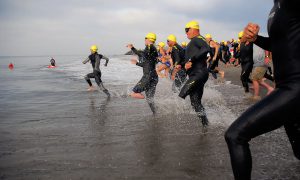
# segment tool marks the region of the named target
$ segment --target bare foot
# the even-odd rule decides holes
[[[143,94],[139,93],[134,93],[134,92],[129,95],[132,97],[138,99],[144,99],[145,98]]]
[[[89,91],[95,91],[96,89],[92,86],[91,86],[86,90]]]
[[[225,72],[221,71],[220,73],[219,71],[221,78],[225,79],[224,78]]]
[[[251,97],[250,100],[254,101],[258,101],[262,99],[261,98],[260,96],[255,96],[255,95]]]

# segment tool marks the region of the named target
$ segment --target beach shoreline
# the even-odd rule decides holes
[[[203,103],[211,123],[207,133],[203,133],[201,124],[190,105],[189,97],[185,100],[178,98],[178,94],[171,92],[171,82],[166,79],[160,79],[155,97],[155,101],[159,107],[158,114],[153,116],[146,101],[133,99],[123,96],[132,88],[139,78],[135,73],[130,80],[117,76],[118,80],[110,81],[109,75],[121,73],[128,78],[133,73],[141,70],[130,69],[131,74],[126,74],[125,70],[121,72],[119,68],[127,65],[122,56],[120,61],[114,59],[109,66],[103,72],[104,85],[113,92],[111,98],[107,98],[101,91],[86,92],[87,84],[77,71],[82,69],[82,65],[78,63],[65,64],[61,63],[58,69],[49,70],[45,68],[29,67],[29,70],[16,69],[11,76],[7,76],[6,86],[1,88],[2,98],[0,105],[0,179],[136,179],[140,180],[157,179],[213,179],[233,179],[228,150],[224,138],[224,133],[231,122],[253,103],[243,99],[243,87],[234,84],[239,81],[239,68],[231,68],[225,69],[225,78],[232,83],[219,83],[210,78],[204,93]],[[294,157],[283,128],[273,132],[256,138],[250,143],[253,154],[253,179],[279,179],[283,177],[287,179],[300,179],[300,165]],[[20,83],[24,82],[24,90],[20,89]]]

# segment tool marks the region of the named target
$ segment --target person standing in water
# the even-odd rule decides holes
[[[216,42],[212,40],[212,38],[211,34],[206,34],[205,37],[207,43],[209,44],[211,51],[212,56],[209,62],[209,67],[208,65],[209,73],[210,71],[215,78],[216,80],[216,73],[219,73],[222,79],[224,79],[224,71],[221,71],[218,66],[219,61],[218,56],[220,47]]]
[[[247,83],[252,83],[252,82],[249,77],[251,72],[252,72],[254,62],[253,61],[253,43],[251,42],[244,42],[241,40],[240,47],[240,60],[242,69],[240,77],[246,95],[249,95],[249,84]],[[244,33],[242,30],[238,35],[239,39],[243,38]]]
[[[93,68],[93,72],[86,75],[85,78],[85,79],[89,85],[89,87],[88,91],[94,91],[95,89],[92,84],[90,78],[95,78],[95,80],[101,91],[102,90],[107,96],[111,96],[110,95],[109,91],[105,88],[101,79],[100,63],[101,59],[105,59],[106,61],[105,65],[103,66],[107,66],[109,59],[103,55],[102,54],[98,54],[98,47],[95,45],[94,45],[90,47],[91,54],[81,63],[86,64],[87,62],[91,62]]]
[[[208,125],[208,120],[206,115],[205,110],[201,102],[202,97],[205,83],[208,79],[208,72],[206,60],[207,60],[207,55],[210,51],[210,47],[206,41],[205,38],[200,35],[200,29],[198,21],[191,21],[186,24],[185,30],[187,38],[191,40],[187,47],[185,57],[184,68],[186,69],[189,79],[186,81],[179,94],[179,98],[180,97],[184,99],[189,95],[190,96],[191,104],[195,110],[199,119],[200,119],[204,128]]]
[[[156,34],[152,33],[148,33],[145,38],[145,46],[146,46],[143,52],[139,52],[132,44],[128,44],[127,47],[132,50],[134,54],[138,55],[138,61],[134,59],[131,60],[131,63],[141,67],[143,68],[143,75],[141,79],[136,85],[133,89],[133,91],[130,95],[131,97],[140,99],[144,99],[145,97],[142,93],[144,90],[146,95],[146,99],[154,115],[156,113],[156,109],[154,103],[154,97],[156,89],[156,86],[158,82],[158,76],[155,68],[158,60],[158,53],[156,48],[154,44],[156,40]]]
[[[156,70],[159,77],[163,78],[167,78],[169,74],[170,68],[172,65],[171,61],[170,60],[170,56],[168,55],[166,55],[166,50],[164,49],[165,45],[165,43],[164,42],[160,42],[158,45],[158,52],[159,56],[158,58],[161,63],[157,68]],[[161,71],[163,71],[164,69],[164,74],[161,73]]]
[[[174,92],[178,92],[185,81],[186,77],[186,73],[183,67],[184,59],[184,49],[177,43],[177,39],[175,35],[172,34],[167,37],[167,43],[170,49],[170,53],[171,59],[173,66],[172,74],[171,75],[171,79],[174,81],[172,85],[172,89]]]
[[[253,59],[254,63],[253,68],[251,75],[251,79],[253,83],[253,96],[250,98],[255,101],[261,100],[261,98],[259,95],[260,85],[266,88],[268,92],[267,91],[267,95],[271,93],[274,89],[274,88],[267,84],[263,79],[268,67],[265,62],[266,57],[268,52],[265,51],[256,45],[254,43],[253,50]]]
[[[268,21],[268,31],[269,37],[263,37],[258,35],[260,27],[257,24],[249,23],[244,30],[244,41],[253,42],[257,45],[265,50],[272,52],[273,63],[274,67],[274,75],[276,87],[274,91],[260,101],[249,108],[235,121],[231,125],[225,133],[225,138],[228,146],[231,159],[231,163],[235,180],[251,180],[252,162],[251,152],[249,146],[249,141],[256,137],[284,126],[287,135],[291,144],[292,149],[296,158],[300,161],[300,113],[299,109],[300,103],[300,30],[300,25],[299,0],[274,0],[274,5],[270,13]]]
[[[56,63],[53,57],[51,57],[50,62],[51,66],[56,66]]]

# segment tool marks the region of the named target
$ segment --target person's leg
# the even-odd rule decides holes
[[[297,113],[297,108],[300,104],[299,102],[300,98],[298,90],[293,91],[287,88],[288,89],[278,89],[274,90],[271,94],[245,111],[228,129],[225,134],[225,138],[229,149],[231,160],[232,167],[234,175],[236,180],[250,180],[251,178],[252,160],[248,142],[253,138],[260,135],[271,131],[280,127],[290,120],[286,117],[288,117],[292,114]]]
[[[247,76],[246,73],[246,67],[243,63],[241,66],[242,66],[242,71],[241,72],[240,79],[244,88],[245,93],[249,93],[249,87],[246,77]]]
[[[165,77],[167,78],[169,74],[170,68],[168,67],[166,68],[165,69]]]
[[[102,83],[101,76],[101,72],[99,71],[94,70],[94,72],[93,70],[95,80],[98,86],[100,87],[100,83]]]
[[[248,86],[249,81],[249,77],[252,70],[253,64],[251,63],[245,63],[243,64],[242,65],[241,80],[246,93],[250,92],[249,91],[249,84]]]
[[[133,89],[133,91],[130,95],[131,97],[139,99],[143,99],[146,97],[142,94],[140,93],[144,91],[145,91],[145,90],[148,85],[150,81],[149,77],[148,77],[144,75],[141,79],[136,85]]]
[[[205,110],[201,102],[203,93],[203,90],[204,86],[202,85],[200,85],[190,93],[190,98],[191,104],[195,111],[198,117],[201,121],[203,126],[204,127],[208,126],[208,121]]]
[[[284,124],[285,129],[292,147],[295,156],[299,161],[300,159],[300,116],[297,117],[296,116],[294,121],[289,121]]]
[[[93,86],[91,81],[90,78],[94,78],[94,76],[95,78],[94,73],[90,73],[88,74],[84,77],[87,82],[89,85],[88,91],[94,91],[95,89]]]
[[[156,115],[156,108],[154,102],[154,97],[156,89],[156,86],[158,82],[158,78],[157,77],[153,77],[153,78],[150,83],[149,86],[150,87],[147,87],[145,91],[147,103],[148,103],[150,108],[154,115],[155,113]]]
[[[109,91],[105,88],[101,79],[101,72],[99,71],[94,71],[95,80],[101,91],[102,90],[107,96],[111,96],[110,95]]]
[[[161,66],[160,64],[156,70],[157,73],[159,77],[164,78],[162,77],[167,77],[165,75],[160,72],[168,67],[164,64],[161,64]]]
[[[253,92],[254,96],[255,97],[259,96],[259,82],[256,80],[251,81],[253,82],[253,88],[254,94]]]
[[[262,80],[260,80],[259,83],[261,85],[267,89],[268,90],[267,95],[268,95],[275,89],[272,87],[268,84]]]

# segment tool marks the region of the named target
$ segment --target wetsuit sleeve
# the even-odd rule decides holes
[[[270,38],[264,37],[258,35],[256,40],[254,41],[254,45],[255,44],[265,50],[270,51],[271,51],[271,43]]]
[[[102,59],[105,59],[106,61],[105,65],[106,67],[109,61],[109,58],[105,57],[107,56],[102,55]]]
[[[144,56],[143,55],[143,54],[139,52],[136,48],[132,47],[131,49],[133,53],[139,56],[140,57]]]
[[[89,57],[85,59],[82,63],[85,64],[90,61]]]
[[[139,52],[136,48],[132,47],[131,49],[134,54],[138,56],[138,62],[135,64],[138,66],[143,67],[143,58],[142,60],[143,56],[142,53]]]
[[[174,63],[175,67],[177,65],[183,65],[185,64],[181,62],[180,54],[179,50],[175,49],[177,50],[171,52],[173,53],[172,56],[173,61],[175,64]]]

